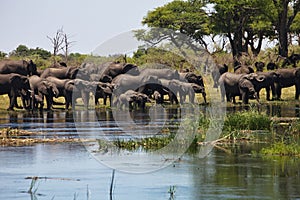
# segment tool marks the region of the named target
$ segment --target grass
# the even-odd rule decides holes
[[[284,156],[295,156],[299,157],[300,155],[300,148],[299,144],[295,142],[291,143],[288,144],[283,141],[281,141],[273,144],[269,147],[262,148],[260,152],[262,155],[266,155],[271,156],[269,155]]]

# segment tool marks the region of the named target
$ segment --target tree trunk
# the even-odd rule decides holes
[[[289,27],[287,26],[288,8],[288,0],[281,0],[281,4],[282,8],[280,13],[278,15],[278,25],[277,29],[279,37],[279,55],[283,57],[287,57],[288,55],[288,29]]]

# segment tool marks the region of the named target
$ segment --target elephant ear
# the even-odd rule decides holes
[[[239,86],[241,89],[245,89],[249,88],[249,82],[251,82],[247,79],[241,79],[239,82]]]
[[[300,76],[300,68],[297,68],[295,72],[295,78],[296,76],[299,80]]]
[[[23,86],[22,78],[18,75],[16,75],[18,74],[14,75],[11,77],[10,78],[10,82],[12,86],[13,87],[17,89],[20,88],[24,87]]]

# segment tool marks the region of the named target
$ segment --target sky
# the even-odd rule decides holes
[[[52,46],[51,42],[46,36],[53,37],[58,29],[63,28],[64,32],[69,36],[70,41],[74,41],[71,52],[75,52],[87,54],[91,53],[98,46],[108,40],[120,34],[136,29],[143,28],[141,21],[147,14],[147,12],[165,4],[172,0],[79,0],[53,0],[49,1],[45,0],[1,0],[0,5],[1,32],[0,35],[0,51],[8,53],[14,50],[18,45],[23,44],[30,48],[34,48],[39,47],[52,52]]]

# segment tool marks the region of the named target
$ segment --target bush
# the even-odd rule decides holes
[[[271,125],[271,121],[269,117],[265,114],[250,110],[251,111],[247,111],[239,112],[227,115],[227,116],[224,123],[224,129],[225,131],[242,130],[270,130]]]

